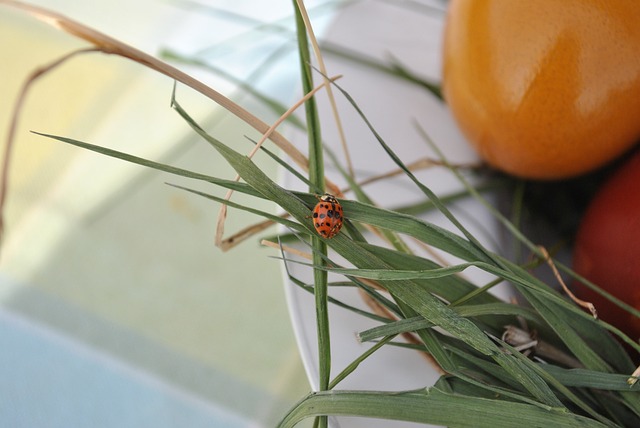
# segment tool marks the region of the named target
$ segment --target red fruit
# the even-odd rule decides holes
[[[613,175],[598,192],[585,213],[577,234],[574,252],[573,269],[578,273],[616,297],[637,309],[640,309],[640,152],[638,152]],[[634,316],[580,283],[576,283],[576,294],[583,299],[592,302],[595,306],[601,319],[619,328],[636,341],[640,338],[640,318]]]

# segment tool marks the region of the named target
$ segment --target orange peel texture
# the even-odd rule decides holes
[[[535,179],[560,179],[576,176],[600,167],[629,149],[640,136],[640,1],[636,0],[538,0],[516,1],[494,0],[451,0],[445,28],[443,57],[443,94],[463,133],[485,161],[498,169],[516,176]]]

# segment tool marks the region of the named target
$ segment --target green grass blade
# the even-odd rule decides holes
[[[629,376],[622,374],[614,374],[585,369],[566,369],[548,364],[541,364],[540,367],[566,386],[586,388],[591,388],[603,390],[633,392],[640,393],[640,382],[631,387],[627,382]],[[638,395],[637,399],[640,399]]]
[[[433,328],[434,324],[419,316],[406,319],[399,320],[366,330],[357,334],[358,339],[362,342],[368,342],[383,337],[387,337],[408,332],[414,332],[423,329]]]
[[[345,212],[352,220],[370,224],[383,229],[387,229],[409,235],[425,243],[464,260],[478,260],[482,255],[475,246],[465,239],[443,228],[418,218],[356,201],[344,201],[342,205]]]
[[[361,65],[365,66],[369,69],[389,75],[395,78],[404,80],[422,87],[426,89],[439,99],[442,99],[441,86],[434,82],[419,76],[411,72],[398,61],[393,58],[391,64],[384,63],[374,58],[357,51],[329,42],[322,43],[323,51],[330,55]]]
[[[232,180],[226,180],[161,163],[149,160],[122,152],[104,147],[65,137],[42,133],[32,131],[34,134],[53,139],[81,148],[145,167],[183,177],[208,182],[222,187],[249,195],[262,197],[262,194],[257,191],[252,187],[244,183],[240,183]]]
[[[270,213],[252,208],[224,198],[186,187],[170,183],[167,183],[169,186],[183,190],[205,198],[211,200],[224,204],[230,207],[239,209],[251,213],[280,224],[292,230],[300,232],[305,232],[306,228],[299,223],[281,217]]]
[[[593,428],[606,426],[594,420],[570,413],[563,409],[544,410],[536,406],[515,402],[463,396],[445,393],[433,388],[420,392],[396,393],[347,391],[331,391],[312,394],[296,405],[278,426],[282,428],[294,427],[298,423],[306,418],[321,415],[338,415],[372,417],[456,427],[483,428],[510,428],[517,426],[568,428]]]
[[[319,357],[319,390],[328,390],[330,380],[331,362],[330,330],[329,326],[327,272],[319,269],[314,269],[313,273],[314,279],[314,289],[316,312],[317,334]],[[309,179],[311,183],[310,190],[317,188],[324,189],[324,166],[321,131],[315,96],[305,102],[306,124],[309,151]],[[310,67],[311,60],[308,42],[307,33],[301,11],[296,0],[292,0],[295,11],[295,19],[303,94],[307,94],[313,90],[313,79]],[[323,256],[327,254],[327,246],[315,233],[311,239],[313,250],[313,262],[317,265],[325,264]],[[322,427],[327,425],[327,419],[319,419],[319,423]]]
[[[428,291],[441,297],[447,301],[455,301],[465,297],[479,289],[475,285],[458,275],[452,275],[426,281],[418,280],[414,280],[418,285]],[[427,270],[441,267],[431,260],[415,255],[408,254],[388,248],[370,244],[362,243],[361,245],[371,253],[384,260],[391,268],[399,270]],[[500,301],[494,296],[486,292],[481,294],[476,295],[472,298],[474,303],[490,303]]]
[[[383,346],[390,342],[394,336],[390,336],[385,338],[368,349],[357,358],[351,363],[333,379],[329,386],[329,389],[333,389],[343,380],[356,370],[360,364]]]
[[[511,316],[519,316],[533,322],[537,322],[540,320],[535,312],[527,308],[505,303],[488,303],[490,304],[472,305],[468,305],[454,309],[458,314],[464,317],[473,317],[487,315],[500,316],[498,315]],[[396,321],[377,327],[372,328],[358,334],[359,339],[364,342],[373,340],[381,337],[408,332],[413,332],[422,329],[433,327],[433,324],[421,317],[414,317]]]
[[[568,388],[524,355],[511,346],[504,342],[500,341],[501,346],[503,346],[505,350],[513,355],[524,366],[541,376],[547,383],[561,394],[563,395],[575,405],[582,409],[585,413],[590,415],[600,422],[612,426],[616,425],[605,417],[601,415],[588,404],[578,397],[572,390]]]

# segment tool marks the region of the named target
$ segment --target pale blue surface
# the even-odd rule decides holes
[[[220,427],[231,428],[253,426],[249,422],[222,409],[217,409],[146,374],[110,358],[66,337],[23,319],[8,312],[0,311],[0,377],[2,384],[0,391],[0,412],[3,427],[98,427],[158,427]]]

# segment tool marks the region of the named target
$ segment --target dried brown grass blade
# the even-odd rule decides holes
[[[305,252],[293,247],[284,245],[266,240],[262,240],[261,245],[283,251],[283,252],[296,255],[307,260],[312,260],[312,256],[311,253]]]
[[[539,251],[542,253],[543,257],[551,269],[554,275],[561,286],[570,299],[578,305],[589,310],[594,318],[597,318],[597,311],[594,305],[590,302],[585,301],[580,299],[571,292],[561,277],[555,265],[549,255],[547,250],[542,246],[538,246]]]
[[[446,164],[444,162],[427,157],[424,157],[408,164],[407,167],[412,172],[433,167],[440,166],[450,167],[464,169],[475,169],[481,166],[478,164],[460,164],[456,165]],[[358,185],[363,186],[368,185],[378,181],[406,174],[400,167],[387,172],[379,175],[373,176],[359,182]]]
[[[77,55],[87,53],[99,51],[94,48],[87,48],[73,51],[62,56],[55,60],[32,71],[24,81],[14,105],[5,142],[4,153],[0,174],[0,241],[2,241],[4,230],[4,220],[5,204],[9,183],[10,161],[12,154],[15,138],[15,134],[24,102],[32,85],[40,78]]]

